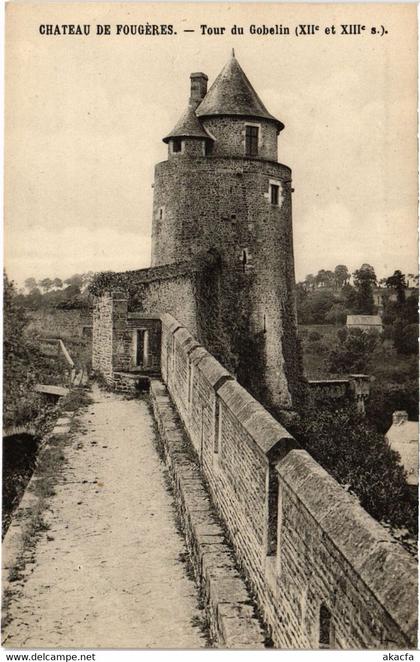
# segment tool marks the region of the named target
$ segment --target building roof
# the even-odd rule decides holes
[[[207,132],[202,125],[197,117],[195,112],[192,106],[188,106],[177,123],[174,128],[163,140],[167,144],[171,138],[197,138],[201,139],[214,140]]]
[[[382,326],[382,321],[380,315],[347,315],[347,325],[375,326]]]
[[[198,117],[221,115],[228,116],[239,116],[263,118],[276,122],[279,130],[285,128],[282,123],[270,114],[257,94],[232,52],[232,56],[220,73],[197,108],[196,112]]]
[[[404,420],[397,423],[394,422],[386,434],[386,437],[392,449],[400,454],[400,461],[407,473],[407,482],[412,485],[418,485],[418,453],[419,425],[417,421],[412,421]]]

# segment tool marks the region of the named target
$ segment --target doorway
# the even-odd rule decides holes
[[[146,329],[136,329],[134,334],[135,348],[135,368],[144,368],[148,367],[148,333]]]

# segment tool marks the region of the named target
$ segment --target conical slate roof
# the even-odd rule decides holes
[[[214,140],[206,131],[201,124],[192,106],[188,106],[174,128],[163,140],[167,144],[171,138],[184,138],[188,137],[205,139],[210,140]]]
[[[232,56],[220,73],[196,110],[197,117],[220,115],[255,117],[259,117],[271,120],[277,123],[280,130],[284,128],[283,124],[269,113],[253,88],[247,77],[235,57],[234,52],[232,52]]]

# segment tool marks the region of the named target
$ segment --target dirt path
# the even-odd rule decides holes
[[[203,620],[203,612],[199,609],[197,589],[186,573],[186,567],[180,557],[185,551],[183,539],[176,530],[173,501],[165,486],[162,465],[155,450],[153,422],[145,401],[123,399],[117,395],[93,389],[93,403],[79,416],[80,428],[66,452],[67,466],[57,480],[56,493],[51,499],[48,515],[49,530],[42,533],[35,552],[35,563],[28,574],[18,597],[10,602],[9,613],[12,620],[2,633],[6,647],[109,648],[200,648],[207,644],[199,625]]]

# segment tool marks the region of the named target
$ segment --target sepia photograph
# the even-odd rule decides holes
[[[413,4],[341,4],[125,2],[11,2],[5,11],[2,537],[2,651],[78,650],[73,660],[96,660],[94,651],[179,650],[383,651],[379,659],[413,659],[418,643],[418,475],[419,471],[418,300],[417,6]]]

